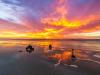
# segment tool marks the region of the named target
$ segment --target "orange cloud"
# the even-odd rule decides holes
[[[68,8],[66,4],[66,0],[56,0],[53,6],[53,12],[50,12],[50,14],[45,16],[46,17],[42,17],[41,19],[41,23],[42,23],[49,26],[50,24],[50,26],[54,26],[57,27],[55,26],[62,27],[63,27],[67,29],[68,30],[69,30],[73,29],[74,31],[81,30],[79,28],[89,25],[89,23],[90,23],[96,20],[100,20],[100,16],[98,15],[91,14],[80,18],[73,18],[73,20],[71,20],[67,17],[69,12],[68,13]],[[86,29],[82,28],[83,29],[85,29],[81,31],[89,31],[89,29],[84,28]],[[94,27],[96,28],[90,28],[90,32],[91,30],[92,29],[96,30],[98,28]]]
[[[18,33],[17,33],[13,31],[3,31],[2,33],[1,31],[0,38],[14,38],[25,37],[27,35],[25,34],[20,33],[22,34]]]
[[[76,20],[72,21],[68,20],[67,16],[66,18],[68,12],[68,8],[66,6],[66,2],[65,4],[66,0],[56,0],[58,1],[54,7],[53,9],[55,10],[53,12],[49,14],[49,16],[41,18],[41,21],[43,24],[55,26],[62,26],[68,28],[75,28],[80,27],[80,21]],[[55,16],[56,15],[58,16]]]
[[[92,24],[92,22],[95,22],[96,20],[100,20],[100,15],[94,14],[92,13],[88,15],[82,14],[84,13],[77,15],[79,17],[75,17],[71,16],[74,15],[76,16],[76,14],[69,15],[70,12],[69,11],[70,8],[69,8],[67,4],[70,1],[66,0],[54,0],[54,1],[50,7],[51,7],[50,11],[47,11],[50,13],[44,13],[46,14],[39,16],[41,17],[37,17],[37,15],[35,15],[36,18],[30,16],[26,15],[22,16],[24,17],[20,16],[20,20],[21,24],[18,24],[2,20],[0,20],[0,31],[3,31],[0,34],[0,38],[34,38],[35,39],[40,38],[38,39],[43,38],[58,38],[56,39],[63,38],[71,38],[75,36],[76,37],[75,33],[81,35],[79,36],[83,36],[80,33],[89,33],[97,31],[100,31],[100,23],[99,23],[100,21],[97,23]],[[69,17],[70,15],[72,18],[71,20]],[[75,13],[80,13],[79,11]],[[72,11],[73,9],[73,8],[71,9]],[[83,34],[84,37],[85,34]],[[38,18],[40,19],[37,19]]]
[[[45,28],[45,30],[40,32],[32,32],[20,33],[12,31],[5,31],[1,32],[0,37],[1,38],[22,38],[20,37],[25,38],[34,38],[35,39],[46,38],[50,39],[50,38],[54,39],[52,38],[60,38],[61,37],[60,33],[62,30],[63,29],[59,30],[53,29]]]

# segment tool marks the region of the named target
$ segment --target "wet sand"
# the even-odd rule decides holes
[[[70,75],[100,75],[99,68],[100,70],[100,65],[89,61],[82,61],[75,65],[78,65],[78,68],[75,68],[70,66],[66,66],[61,64],[55,67],[53,62],[44,57],[42,53],[39,53],[35,52],[31,54],[24,52],[15,52],[15,54],[13,53],[9,54],[11,53],[6,54],[6,55],[4,54],[0,55],[1,58],[2,56],[2,60],[0,57],[1,61],[0,59],[0,75],[67,75],[65,74]],[[92,68],[91,66],[92,64]]]
[[[37,55],[28,54],[24,56],[20,56],[22,57],[15,59],[11,59],[14,61],[5,60],[6,63],[1,64],[3,65],[0,64],[0,75],[63,75],[67,74],[71,75],[75,74],[74,75],[76,74],[77,75],[86,75],[84,74],[83,74],[80,72],[68,69],[69,68],[65,69],[64,69],[60,67],[53,67],[55,66],[51,63],[47,61],[46,61]]]
[[[54,62],[50,59],[44,55],[43,50],[48,46],[48,42],[41,43],[40,40],[37,44],[37,47],[36,45],[36,41],[34,44],[32,40],[33,45],[31,46],[35,47],[35,51],[31,53],[30,54],[25,51],[25,47],[27,46],[29,42],[21,41],[15,41],[10,43],[8,41],[4,42],[1,42],[0,49],[0,75],[100,75],[100,61],[99,54],[100,52],[88,51],[90,50],[83,52],[82,51],[83,55],[82,56],[86,55],[85,54],[89,56],[89,58],[92,58],[88,60],[81,60],[77,63],[73,64],[79,67],[76,67],[72,65],[67,65],[61,64],[55,67],[54,65],[56,63]],[[57,44],[54,44],[56,48],[57,45],[57,48],[60,47],[64,47],[63,45],[66,45],[66,43],[70,44],[68,42],[62,43],[64,42],[60,42],[61,44],[61,46],[60,45],[59,43],[54,42],[52,42]],[[86,48],[88,48],[83,46],[82,48]],[[76,44],[78,42],[75,42],[75,46]],[[97,48],[99,49],[99,44]],[[69,47],[67,46],[69,45],[65,46],[66,47]],[[46,43],[47,45],[47,46],[45,45]],[[79,41],[78,43],[80,44]],[[87,44],[85,44],[86,45],[87,47]],[[90,46],[91,46],[91,44],[89,45]],[[71,47],[73,47],[72,45]],[[92,47],[88,47],[90,48]],[[64,48],[66,49],[68,48]],[[86,49],[82,49],[84,50]]]

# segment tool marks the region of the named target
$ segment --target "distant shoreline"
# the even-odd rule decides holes
[[[62,41],[100,41],[100,39],[9,39],[3,38],[5,39],[0,39],[1,40],[26,40],[35,41],[39,41],[46,40],[44,41],[49,40]]]

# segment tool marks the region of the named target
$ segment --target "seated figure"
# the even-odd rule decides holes
[[[52,45],[50,43],[49,47],[49,50],[52,50]]]
[[[30,53],[35,50],[34,49],[31,45],[30,46],[29,44],[26,48],[26,51]]]
[[[74,53],[74,49],[72,49],[72,53],[71,57],[72,61],[75,61],[77,59]]]

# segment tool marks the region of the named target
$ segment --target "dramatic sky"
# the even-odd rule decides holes
[[[35,39],[39,38],[54,39],[72,38],[85,38],[92,39],[94,38],[99,39],[100,37],[100,0],[0,0],[0,38],[31,38]]]

